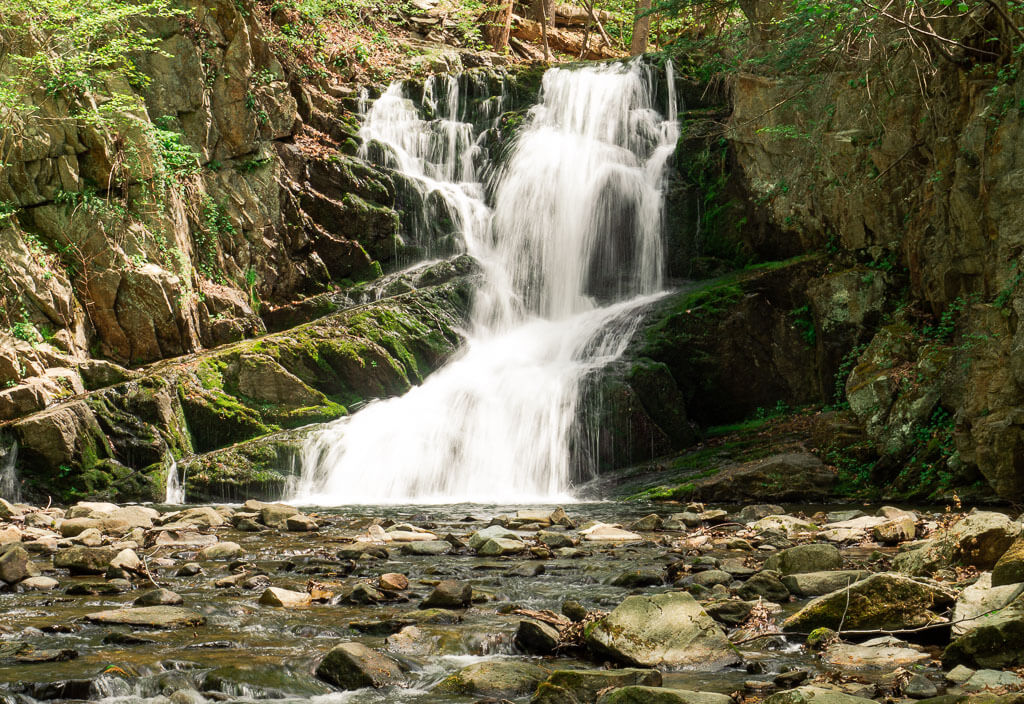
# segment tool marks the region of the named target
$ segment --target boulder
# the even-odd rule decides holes
[[[642,686],[659,687],[662,683],[662,676],[659,670],[631,668],[604,670],[557,670],[551,673],[541,686],[550,690],[554,693],[563,692],[578,702],[592,702],[596,700],[600,692],[615,688],[631,686]],[[536,697],[530,702],[533,704],[538,701]],[[538,688],[538,696],[542,690]]]
[[[843,588],[870,576],[870,572],[863,570],[839,570],[835,571],[811,572],[784,576],[781,581],[793,595],[800,597],[811,597],[824,595]]]
[[[946,648],[942,656],[943,666],[948,669],[958,665],[963,665],[974,668],[1005,668],[1014,667],[1024,664],[1024,595],[1020,595],[1008,605],[999,610],[978,618],[966,632],[956,637]]]
[[[319,527],[315,520],[308,516],[301,514],[294,514],[289,516],[285,520],[285,526],[288,531],[297,532],[312,532],[318,530]]]
[[[265,605],[287,608],[294,608],[306,606],[311,603],[311,597],[309,593],[295,591],[274,587],[268,587],[260,596],[259,603]]]
[[[636,533],[629,531],[623,529],[617,525],[599,523],[589,528],[579,531],[584,540],[596,542],[604,541],[613,542],[626,542],[643,540],[642,536]]]
[[[962,635],[976,626],[976,618],[1002,608],[1024,593],[1024,584],[1010,584],[996,587],[992,586],[993,574],[987,572],[981,574],[976,582],[966,588],[958,595],[953,613],[953,636]]]
[[[477,554],[481,556],[489,557],[518,554],[526,550],[526,545],[518,539],[500,538],[491,538],[477,548]]]
[[[560,636],[558,630],[549,624],[530,619],[520,621],[514,638],[515,645],[525,652],[540,655],[547,655],[554,651],[560,643]]]
[[[873,575],[848,587],[814,599],[784,622],[783,630],[808,632],[818,628],[872,629],[893,630],[921,626],[941,621],[934,610],[953,603],[953,595],[936,586],[891,573]]]
[[[872,699],[850,695],[838,690],[815,686],[802,686],[795,689],[779,692],[768,697],[764,700],[764,704],[866,704],[873,701]]]
[[[744,600],[755,600],[759,598],[778,603],[788,601],[790,595],[788,589],[780,579],[780,575],[773,571],[762,571],[750,577],[739,589],[737,593]]]
[[[916,522],[913,518],[907,517],[888,519],[887,521],[876,526],[872,530],[872,535],[875,540],[884,544],[892,545],[907,541],[912,540],[916,537]]]
[[[782,533],[788,536],[817,530],[817,526],[806,520],[783,514],[765,517],[756,521],[749,526],[758,532],[773,531]]]
[[[126,570],[132,572],[142,571],[145,568],[143,562],[131,548],[125,548],[116,554],[109,564],[111,568]]]
[[[54,567],[68,569],[71,574],[101,574],[105,573],[111,562],[119,552],[111,547],[84,547],[80,546],[58,550],[54,557]]]
[[[693,691],[687,690],[639,686],[629,686],[610,691],[601,695],[597,700],[597,704],[732,704],[733,700],[730,696],[718,693]]]
[[[997,587],[1024,582],[1024,539],[1018,538],[998,560],[992,570],[991,577],[991,585]]]
[[[29,577],[18,583],[18,589],[25,591],[51,591],[59,586],[58,580],[44,576],[38,576],[36,577]]]
[[[489,540],[496,538],[518,540],[519,538],[517,534],[500,525],[493,525],[473,533],[470,537],[468,543],[470,548],[476,550]]]
[[[663,530],[663,520],[658,514],[650,514],[635,521],[629,525],[629,530],[639,532],[650,532]]]
[[[0,556],[0,580],[7,584],[14,584],[30,576],[32,569],[29,553],[18,543],[4,549]]]
[[[821,659],[827,664],[843,670],[883,669],[891,671],[899,667],[909,668],[914,665],[924,663],[932,659],[928,653],[901,645],[887,642],[878,644],[867,643],[861,644],[836,643],[827,648]],[[879,639],[885,641],[896,639]]]
[[[896,555],[893,561],[893,568],[909,575],[928,575],[939,569],[955,566],[974,566],[981,570],[990,570],[1021,534],[1021,524],[1000,513],[980,511],[971,513],[931,538],[922,546]]]
[[[126,608],[91,613],[84,616],[87,620],[97,623],[127,625],[135,627],[146,627],[168,629],[176,629],[200,626],[205,623],[205,617],[193,611],[181,607],[171,606],[148,606],[150,607]]]
[[[567,548],[572,548],[575,544],[575,540],[571,535],[560,531],[554,531],[542,530],[537,533],[537,539],[550,549]]]
[[[168,589],[158,588],[146,592],[138,597],[133,604],[136,607],[165,605],[174,606],[182,604],[184,600],[181,595]]]
[[[400,552],[405,555],[436,556],[447,554],[451,552],[453,548],[452,544],[443,540],[432,540],[428,541],[417,541],[404,543],[401,545]]]
[[[398,573],[385,573],[380,576],[378,580],[378,585],[380,589],[388,591],[403,591],[409,588],[409,581],[406,575]]]
[[[642,570],[632,570],[618,575],[611,580],[610,585],[630,589],[659,585],[664,584],[664,578],[662,573],[657,571],[640,569]]]
[[[605,617],[588,629],[585,644],[596,653],[629,665],[683,667],[705,670],[716,669],[740,661],[737,653],[719,627],[689,594],[680,591],[650,596],[630,596]]]
[[[441,580],[421,604],[421,609],[431,609],[435,608],[448,609],[459,609],[469,607],[472,597],[472,588],[471,584],[450,580]]]
[[[516,660],[488,660],[470,665],[444,679],[436,686],[435,691],[455,694],[505,698],[522,696],[533,692],[541,681],[548,675],[548,671],[532,663]]]
[[[842,564],[842,557],[839,551],[835,546],[824,543],[811,543],[788,548],[770,556],[765,560],[764,569],[779,571],[782,575],[826,571],[840,568]]]
[[[327,653],[317,667],[315,673],[318,678],[345,690],[352,690],[367,687],[378,688],[395,684],[402,684],[405,678],[399,665],[396,661],[359,643],[347,642],[336,646]]]
[[[223,541],[206,547],[199,551],[197,559],[210,561],[213,560],[232,560],[237,558],[243,554],[244,550],[238,543],[227,541]]]

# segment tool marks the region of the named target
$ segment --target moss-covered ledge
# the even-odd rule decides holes
[[[67,501],[84,497],[113,500],[160,500],[171,457],[178,460],[286,430],[341,417],[356,403],[403,393],[442,365],[459,348],[471,305],[472,275],[333,314],[286,331],[150,366],[141,378],[74,397],[61,404],[0,426],[0,430],[18,442],[17,471],[27,498]],[[205,472],[212,484],[220,481],[213,469]]]

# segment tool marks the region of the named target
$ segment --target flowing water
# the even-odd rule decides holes
[[[377,402],[354,415],[325,426],[305,446],[296,500],[322,505],[365,503],[535,502],[568,499],[574,480],[587,477],[573,466],[572,447],[586,441],[573,437],[582,383],[588,375],[621,355],[640,321],[640,309],[657,296],[662,284],[662,177],[678,136],[672,74],[668,67],[668,120],[655,110],[656,74],[649,66],[636,62],[571,69],[552,68],[544,76],[541,95],[502,165],[487,164],[480,141],[488,126],[468,122],[455,77],[430,81],[419,107],[395,84],[369,108],[363,129],[366,154],[377,154],[409,179],[425,204],[441,200],[454,225],[458,246],[481,262],[485,280],[476,294],[468,340],[459,357],[403,397]],[[501,113],[501,95],[485,104],[492,118]]]
[[[14,503],[18,503],[21,499],[20,484],[17,476],[16,463],[18,452],[18,445],[17,441],[12,441],[11,445],[5,449],[3,454],[0,458],[0,497]]]

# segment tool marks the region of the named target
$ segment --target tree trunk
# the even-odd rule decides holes
[[[507,46],[511,27],[513,0],[507,0],[498,9],[485,13],[482,19],[482,34],[485,41],[496,51],[501,51]]]
[[[556,11],[556,4],[555,0],[530,0],[530,19],[540,22],[546,17],[553,23]]]
[[[651,8],[651,0],[637,0],[635,12],[635,18],[631,46],[631,54],[635,56],[647,52],[650,31],[650,16],[648,13]]]

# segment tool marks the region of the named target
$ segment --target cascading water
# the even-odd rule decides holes
[[[317,504],[565,501],[572,486],[571,444],[582,382],[586,376],[620,356],[639,322],[639,308],[656,296],[662,282],[662,175],[679,133],[676,121],[661,117],[653,106],[654,72],[639,61],[574,69],[550,69],[544,76],[540,103],[533,108],[504,166],[491,175],[493,209],[485,200],[485,186],[478,170],[481,155],[472,124],[459,121],[458,80],[439,80],[429,85],[423,100],[441,119],[426,121],[395,84],[369,109],[362,133],[367,145],[384,144],[387,162],[410,179],[426,201],[437,195],[445,202],[465,250],[481,263],[485,280],[477,292],[467,344],[458,358],[402,397],[374,403],[354,415],[325,426],[306,442],[296,500]],[[670,67],[668,69],[669,117],[676,114]]]
[[[18,451],[18,444],[15,439],[4,451],[0,459],[0,497],[17,504],[21,499],[20,484],[18,480],[16,466]]]
[[[173,505],[185,504],[185,496],[184,475],[179,476],[179,468],[175,459],[172,456],[169,461],[165,485],[165,503]]]

